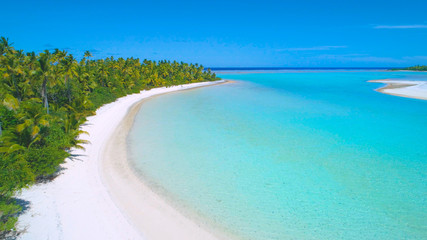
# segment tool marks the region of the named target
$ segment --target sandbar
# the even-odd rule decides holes
[[[367,82],[382,83],[387,84],[384,86],[376,89],[376,91],[387,94],[396,96],[426,100],[427,100],[427,81],[423,81],[401,80],[397,80],[384,79],[380,80],[372,80]]]

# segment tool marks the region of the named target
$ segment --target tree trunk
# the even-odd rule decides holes
[[[47,93],[47,78],[45,75],[44,80],[42,86],[42,96],[44,104],[45,109],[46,107],[47,113],[48,115],[49,113],[49,107]]]
[[[22,99],[18,86],[17,87],[17,82],[13,74],[12,75],[12,79],[15,89],[16,96],[19,102],[23,101],[22,100]]]
[[[68,75],[65,75],[65,82],[67,86],[67,95],[69,104],[71,104],[71,89],[70,89],[71,87],[69,82]]]

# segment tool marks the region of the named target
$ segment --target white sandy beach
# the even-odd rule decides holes
[[[427,100],[427,81],[421,81],[399,80],[393,80],[386,79],[382,80],[373,80],[368,82],[382,83],[387,84],[386,86],[376,89],[379,92],[392,95],[410,98],[413,98]]]
[[[64,169],[58,177],[49,183],[36,185],[22,191],[18,198],[31,202],[29,208],[19,219],[18,229],[26,229],[19,239],[171,239],[216,239],[214,235],[182,215],[154,193],[142,183],[129,167],[126,157],[125,138],[133,122],[133,118],[138,109],[138,102],[152,96],[169,92],[222,83],[225,81],[196,83],[166,88],[158,88],[121,98],[112,103],[105,105],[96,111],[96,115],[89,117],[82,130],[87,131],[89,135],[82,135],[82,139],[90,140],[90,144],[84,145],[85,150],[72,149],[72,154],[79,155],[73,160],[67,159],[63,165]]]

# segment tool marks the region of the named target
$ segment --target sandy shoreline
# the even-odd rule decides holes
[[[426,100],[427,100],[427,81],[421,81],[401,80],[397,80],[384,79],[380,80],[372,80],[367,82],[379,83],[383,83],[387,85],[374,90],[387,94],[396,96]]]
[[[182,215],[144,185],[129,167],[126,157],[126,143],[125,139],[142,100],[155,95],[176,91],[224,83],[224,81],[196,83],[166,88],[158,88],[121,98],[114,102],[103,106],[96,111],[96,115],[89,117],[82,130],[89,132],[89,136],[83,134],[82,138],[91,142],[85,145],[85,150],[73,149],[72,154],[76,156],[73,160],[69,159],[61,166],[66,169],[54,180],[45,184],[36,185],[24,190],[17,197],[23,201],[28,203],[29,207],[19,218],[18,229],[26,229],[19,239],[217,239],[214,235],[199,226]]]

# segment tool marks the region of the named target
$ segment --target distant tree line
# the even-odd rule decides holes
[[[213,81],[219,79],[209,70],[205,70],[202,65],[179,62],[141,60],[137,58],[111,58],[93,60],[90,52],[86,51],[83,58],[79,61],[72,55],[64,51],[57,49],[52,52],[46,50],[38,54],[21,50],[15,50],[7,38],[1,37],[0,42],[0,239],[14,232],[18,214],[22,209],[16,202],[14,195],[23,188],[27,187],[36,182],[52,178],[66,158],[70,156],[70,148],[75,147],[80,148],[83,141],[78,139],[79,134],[83,133],[79,128],[81,124],[85,122],[87,116],[92,115],[97,108],[120,97],[146,89],[205,81]]]
[[[401,70],[416,71],[427,71],[427,65],[418,65],[414,66],[405,68],[397,69],[391,69],[394,70]]]

